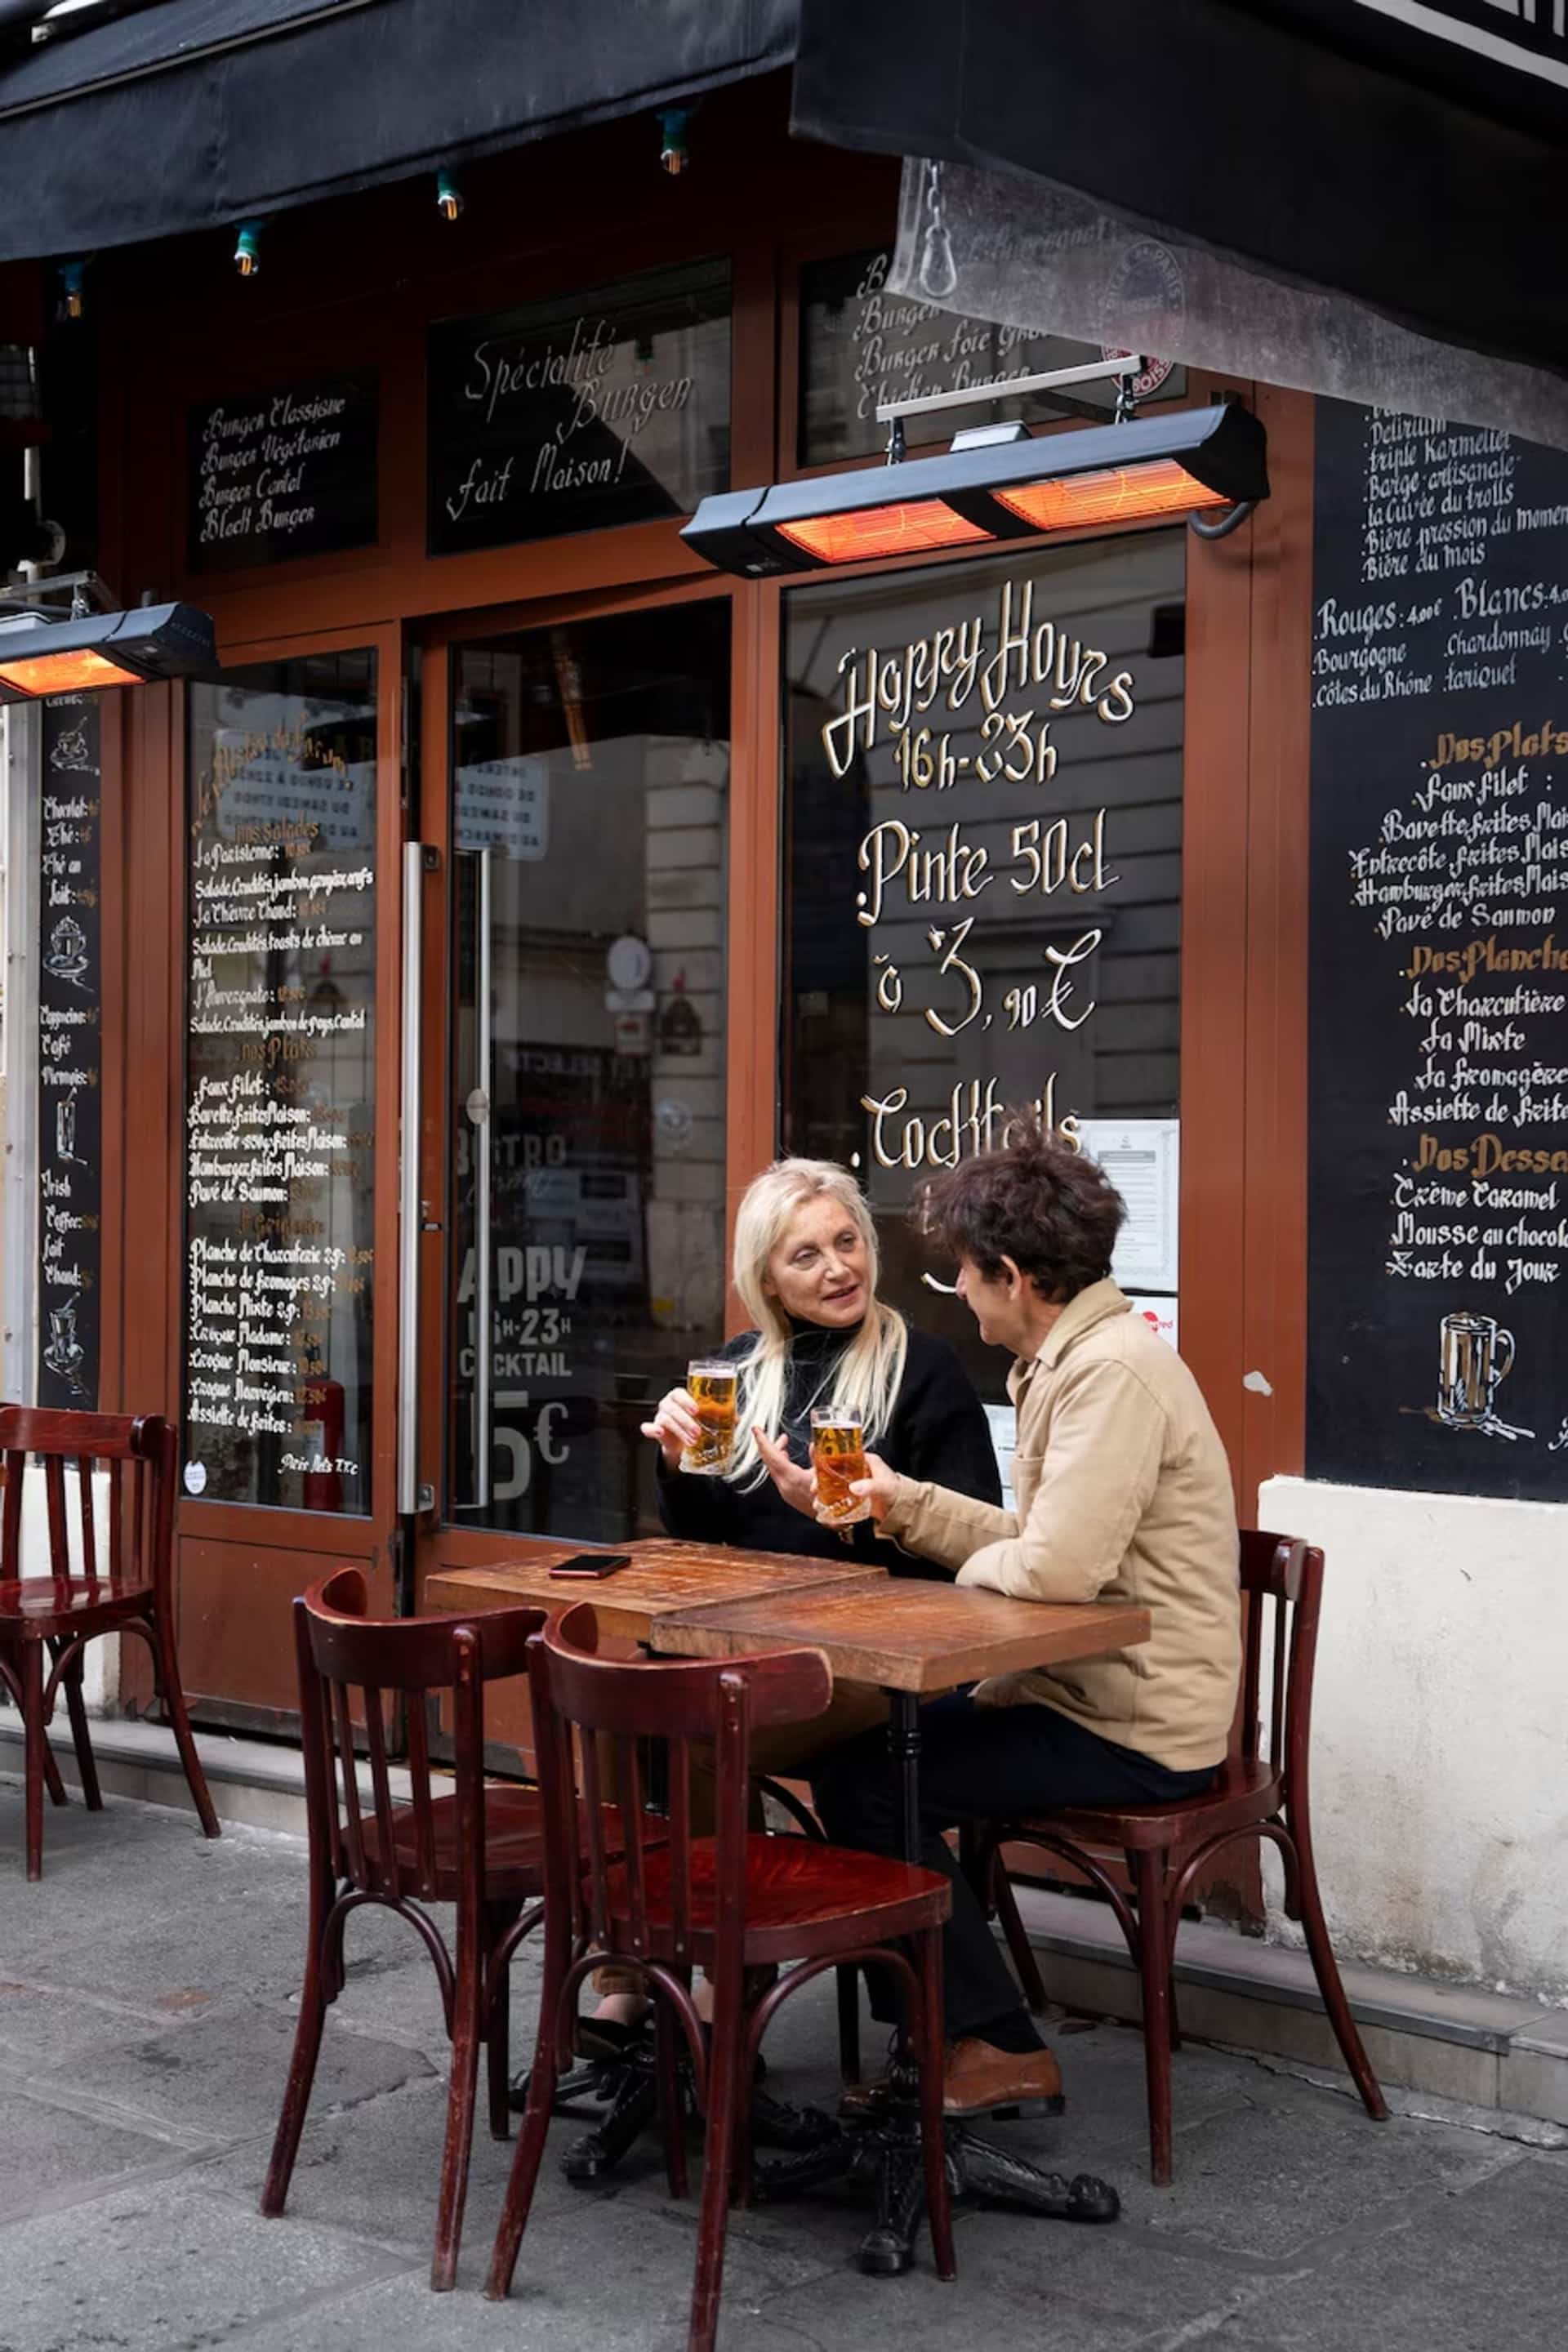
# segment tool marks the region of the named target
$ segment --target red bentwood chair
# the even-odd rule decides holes
[[[1040,1847],[1080,1870],[1110,1902],[1141,1974],[1153,2181],[1165,2186],[1172,2176],[1171,2056],[1179,2042],[1173,1980],[1175,1939],[1183,1905],[1202,1873],[1225,1847],[1249,1837],[1272,1842],[1285,1864],[1285,1914],[1301,1924],[1321,1997],[1343,2057],[1370,2116],[1386,2120],[1388,2109],[1351,2014],[1324,1921],[1310,1835],[1309,1790],[1310,1712],[1324,1555],[1298,1539],[1243,1529],[1240,1583],[1247,1601],[1241,1756],[1227,1759],[1213,1789],[1194,1800],[1133,1809],[1077,1808],[990,1822],[972,1851],[976,1880],[993,1896],[1030,2007],[1045,2007],[1045,1990],[999,1856],[1002,1844]],[[1135,1909],[1089,1847],[1123,1849],[1135,1888]],[[1268,1752],[1262,1751],[1258,1697],[1267,1629],[1272,1661]]]
[[[387,1621],[366,1617],[367,1582],[359,1569],[342,1569],[293,1604],[300,1697],[310,1853],[310,1917],[306,1967],[291,2066],[261,2203],[264,2216],[282,2214],[311,2091],[327,2008],[344,1989],[343,1936],[349,1915],[364,1904],[379,1904],[411,1924],[424,1941],[437,1974],[453,2056],[431,2285],[443,2291],[455,2284],[468,2169],[481,2042],[487,2048],[489,2131],[496,2139],[509,2137],[509,1968],[519,1943],[538,1921],[543,1878],[539,1798],[534,1791],[484,1784],[484,1684],[525,1671],[527,1642],[542,1622],[542,1611],[519,1608],[487,1612],[470,1622],[457,1616]],[[455,1754],[453,1794],[433,1796],[426,1707],[431,1694],[450,1692]],[[411,1803],[394,1805],[386,1758],[385,1704],[392,1694],[406,1696]],[[455,1948],[450,1952],[425,1906],[431,1902],[456,1905]],[[368,1802],[359,1793],[355,1718],[362,1722],[373,1790]]]
[[[748,1747],[751,1732],[819,1716],[832,1693],[826,1662],[810,1649],[712,1662],[599,1660],[595,1612],[585,1604],[550,1624],[530,1647],[531,1690],[546,1839],[545,1958],[536,2049],[524,2118],[486,2291],[494,2299],[508,2294],[549,2127],[555,2076],[570,2061],[578,1990],[587,1974],[605,1963],[639,1974],[655,2002],[657,2062],[670,2194],[686,2193],[677,2077],[677,2028],[684,2035],[707,2125],[689,2352],[710,2352],[716,2335],[729,2201],[748,2190],[747,2103],[761,2039],[784,1999],[842,1962],[878,1962],[895,1970],[904,1986],[921,2071],[921,2130],[929,2214],[939,2275],[955,2275],[942,2136],[941,1927],[952,1906],[948,1883],[938,1873],[805,1840],[748,1833]],[[691,1836],[690,1747],[712,1741],[716,1766],[716,1835]],[[668,1759],[668,1818],[648,1816],[641,1742],[656,1742]],[[607,1849],[601,1824],[601,1737],[612,1773],[621,1852]],[[689,1990],[694,1967],[712,1977],[715,2007],[710,2052]],[[747,2012],[745,1971],[787,1961],[795,1965]],[[577,1732],[587,1825],[586,1869],[580,1867],[573,1733]],[[892,1939],[911,1939],[917,1966]]]
[[[44,1787],[57,1805],[68,1801],[46,1734],[58,1695],[65,1697],[86,1806],[96,1811],[102,1804],[83,1696],[84,1650],[89,1641],[110,1633],[136,1633],[152,1653],[155,1688],[169,1716],[192,1797],[205,1834],[215,1839],[220,1832],[192,1734],[178,1666],[172,1589],[172,1554],[176,1454],[175,1432],[166,1420],[9,1407],[0,1408],[0,1447],[6,1471],[0,1520],[0,1676],[21,1714],[25,1742],[25,1829],[27,1878],[41,1877]],[[24,1575],[22,1532],[25,1472],[29,1455],[43,1468],[49,1573]],[[101,1462],[107,1472],[107,1561],[100,1561],[93,1471]],[[75,1470],[76,1539],[74,1569],[67,1467]]]

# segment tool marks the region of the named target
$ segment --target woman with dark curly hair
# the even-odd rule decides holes
[[[1079,1804],[1138,1804],[1182,1800],[1209,1786],[1226,1749],[1240,1664],[1237,1535],[1227,1458],[1195,1381],[1179,1357],[1130,1307],[1109,1273],[1124,1205],[1100,1169],[1065,1139],[1022,1122],[1009,1146],[963,1161],[931,1184],[921,1209],[926,1234],[958,1262],[958,1288],[985,1339],[1016,1358],[1008,1383],[1017,1410],[1014,1514],[903,1475],[870,1456],[865,1485],[882,1534],[956,1573],[958,1582],[1043,1601],[1122,1600],[1149,1611],[1152,1638],[1140,1647],[996,1680],[924,1709],[921,1779],[923,1861],[954,1881],[945,1959],[950,2061],[944,2104],[952,2114],[1059,2096],[1056,2060],[1041,2044],[973,1893],[956,1869],[942,1832],[960,1822]],[[833,1843],[889,1854],[901,1851],[896,1794],[876,1750],[860,1738],[837,1748],[811,1769],[817,1809]]]

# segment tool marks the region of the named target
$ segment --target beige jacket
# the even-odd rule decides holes
[[[957,1570],[957,1582],[1042,1601],[1127,1600],[1151,1612],[1152,1638],[1136,1648],[982,1684],[976,1696],[988,1704],[1047,1704],[1104,1738],[1181,1771],[1215,1766],[1226,1753],[1241,1664],[1237,1531],[1226,1455],[1196,1383],[1182,1359],[1134,1313],[1115,1284],[1106,1279],[1079,1293],[1062,1311],[1034,1363],[1016,1363],[1008,1381],[1018,1416],[1014,1476],[1016,1515],[931,1484],[901,1478],[884,1528],[908,1550]]]

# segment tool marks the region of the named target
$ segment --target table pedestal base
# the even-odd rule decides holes
[[[919,2116],[900,2106],[861,2124],[839,2127],[833,2139],[807,2151],[753,2167],[755,2200],[769,2201],[851,2179],[868,2185],[876,2216],[858,2250],[858,2267],[870,2275],[899,2275],[911,2267],[915,2240],[926,2211]],[[948,2123],[943,2133],[951,2197],[1009,2206],[1047,2218],[1095,2223],[1114,2222],[1121,2210],[1116,2189],[1095,2176],[1044,2173],[958,2122]]]
[[[652,2034],[614,2060],[585,2061],[559,2078],[552,2107],[555,2116],[584,2120],[597,2116],[594,2127],[571,2144],[562,2160],[563,2176],[574,2185],[590,2186],[615,2170],[644,2131],[656,2126],[658,2102]],[[754,2090],[750,2124],[752,2145],[803,2154],[836,2139],[840,2132],[833,2118],[818,2108],[792,2106]],[[682,2051],[678,2061],[682,2125],[700,2119],[689,2060]],[[514,2112],[526,2107],[528,2076],[517,2077],[510,2096]]]

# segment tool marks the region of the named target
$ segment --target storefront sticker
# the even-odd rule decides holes
[[[952,1269],[932,1263],[906,1220],[924,1180],[1008,1139],[1015,1114],[1033,1112],[1105,1160],[1130,1213],[1115,1272],[1144,1297],[1178,1291],[1184,536],[1167,531],[1117,542],[956,564],[795,592],[789,596],[785,1148],[842,1161],[859,1171],[882,1231],[888,1295],[958,1345],[987,1394],[999,1379],[949,1287]]]

